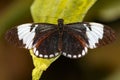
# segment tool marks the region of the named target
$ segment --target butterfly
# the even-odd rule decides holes
[[[8,42],[13,44],[19,47],[27,49],[32,49],[34,53],[34,55],[40,58],[52,58],[57,56],[60,55],[66,56],[66,57],[75,59],[84,56],[88,52],[88,48],[92,49],[105,45],[114,41],[116,37],[115,36],[115,32],[109,27],[105,25],[99,23],[91,22],[80,22],[65,24],[63,19],[58,19],[58,23],[57,24],[43,23],[28,23],[17,26],[7,31],[6,36],[6,40],[8,40]]]

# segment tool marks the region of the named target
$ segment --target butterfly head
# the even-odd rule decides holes
[[[64,25],[64,20],[62,19],[58,19],[58,26],[61,27]]]
[[[59,31],[62,32],[64,25],[64,20],[62,19],[58,19],[58,23]]]
[[[64,20],[62,19],[58,19],[58,24],[63,24],[64,22]]]

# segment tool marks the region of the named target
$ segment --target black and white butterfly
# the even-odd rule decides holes
[[[79,22],[67,24],[64,24],[64,20],[62,19],[58,19],[58,24],[42,23],[29,23],[20,25],[14,28],[13,28],[6,33],[6,39],[11,43],[16,45],[17,46],[28,49],[33,49],[35,57],[36,56],[42,58],[52,58],[57,56],[61,54],[69,58],[79,58],[83,56],[88,52],[88,48],[92,49],[110,43],[115,40],[115,32],[109,27],[108,27],[105,25],[97,23],[89,22]]]

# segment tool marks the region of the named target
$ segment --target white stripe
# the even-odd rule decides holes
[[[89,40],[88,39],[89,43],[89,48],[91,48],[92,49],[97,47],[96,44],[97,42],[98,44],[99,39],[102,39],[103,37],[103,32],[104,34],[103,30],[104,26],[102,24],[96,23],[89,23],[90,25],[91,31],[85,23],[84,26],[85,26],[87,31],[86,30],[86,34]]]
[[[26,26],[23,28],[22,26],[22,28],[18,26],[17,29],[18,27],[19,32],[23,32],[30,29],[31,27],[30,26]]]
[[[27,42],[28,40],[32,41],[30,40],[31,36],[31,33],[29,31],[23,38],[23,43],[27,45],[28,45]]]
[[[94,31],[98,36],[101,40],[103,37],[103,31],[94,30]]]
[[[19,40],[23,40],[23,44],[27,45],[24,47],[29,49],[33,48],[32,47],[33,40],[35,35],[35,30],[38,25],[34,25],[36,26],[31,30],[33,31],[30,31],[31,27],[32,24],[25,24],[21,25],[17,27],[18,31],[18,36]]]
[[[17,27],[18,31],[18,34],[19,40],[23,39],[24,35],[26,35],[29,31],[30,33],[30,26],[33,24],[24,24],[22,25],[21,25]]]
[[[33,39],[34,35],[32,34],[30,34],[30,36],[26,43],[26,48],[32,48],[30,47],[33,42]]]
[[[91,39],[89,38],[94,44],[96,41],[93,35],[92,34],[91,30],[89,33],[86,34],[89,34],[91,37]]]
[[[92,30],[91,32],[91,36],[93,36],[95,41],[94,43],[98,43],[99,38]]]
[[[29,49],[33,48],[33,41],[31,41],[28,46],[27,49]]]
[[[32,24],[23,24],[17,27],[18,31],[18,35],[24,33],[22,32],[27,32],[27,30],[30,30]]]
[[[20,35],[18,32],[18,36],[19,40],[22,40],[23,38],[28,32],[22,32]]]
[[[97,38],[102,39],[102,36],[100,32],[96,30],[96,31],[93,32],[99,37]]]
[[[89,40],[88,39],[89,43],[89,47],[93,49],[94,48],[96,47],[94,43],[94,39],[90,33],[87,33],[88,38]]]

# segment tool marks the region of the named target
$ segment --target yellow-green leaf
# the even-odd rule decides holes
[[[32,6],[31,7],[31,11],[33,19],[36,22],[46,22],[53,23],[57,23],[56,19],[57,20],[59,18],[63,18],[65,21],[65,23],[69,23],[74,22],[82,21],[86,13],[90,7],[94,4],[96,0],[35,0]]]
[[[39,80],[39,79],[43,72],[44,71],[48,68],[50,64],[56,60],[59,56],[55,58],[47,59],[39,58],[35,56],[32,49],[31,48],[30,53],[31,54],[33,61],[33,63],[35,67],[33,70],[32,75],[32,79],[35,80]]]

